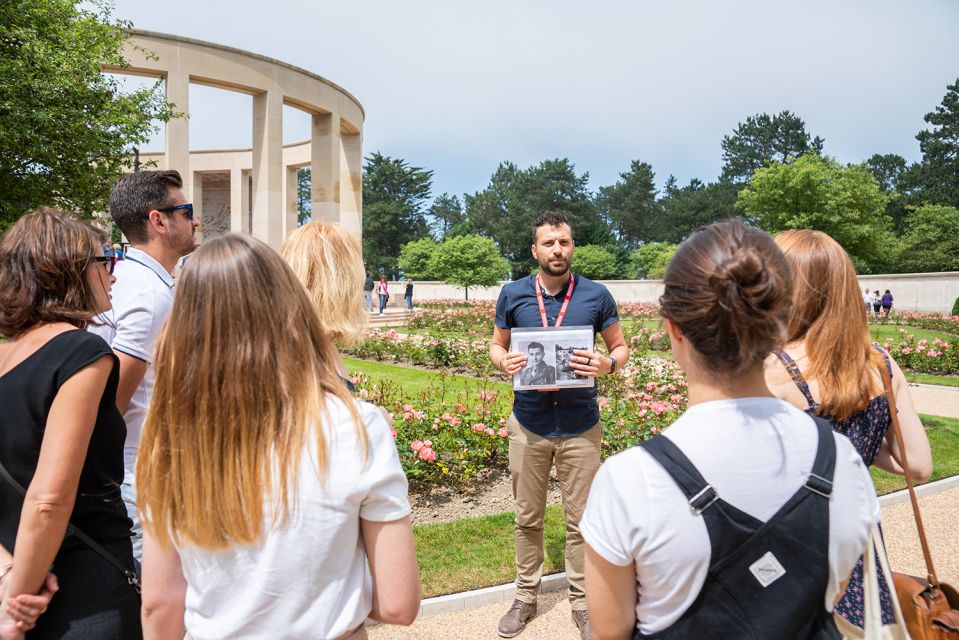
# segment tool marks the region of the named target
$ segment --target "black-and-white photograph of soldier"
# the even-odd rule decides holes
[[[555,383],[556,377],[556,369],[545,361],[545,355],[546,351],[544,345],[538,342],[530,342],[527,346],[528,362],[527,366],[523,369],[520,375],[520,381],[522,385],[536,385],[551,384]]]
[[[580,378],[570,365],[572,357],[576,349],[583,349],[582,345],[574,345],[564,346],[556,343],[555,348],[556,376],[556,380],[575,380]]]

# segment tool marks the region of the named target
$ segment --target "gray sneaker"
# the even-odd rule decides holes
[[[572,620],[574,624],[578,629],[582,640],[592,640],[594,639],[587,611],[585,610],[573,610],[571,614]]]
[[[498,626],[498,633],[500,637],[507,638],[512,638],[520,634],[525,628],[527,624],[536,614],[537,603],[527,603],[517,599],[513,603],[511,607],[508,611],[501,619]]]

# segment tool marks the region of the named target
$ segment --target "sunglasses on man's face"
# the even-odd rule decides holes
[[[103,256],[95,256],[91,259],[95,262],[99,262],[103,264],[107,272],[112,275],[114,270],[115,263],[114,258],[114,253],[112,247],[105,245],[103,247]]]
[[[194,211],[192,203],[186,203],[177,205],[155,209],[158,211],[169,214],[179,210],[184,210],[187,220],[192,221],[194,218]]]

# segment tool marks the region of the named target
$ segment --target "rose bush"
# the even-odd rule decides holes
[[[896,311],[891,316],[869,317],[870,324],[877,325],[887,324],[897,326],[913,327],[944,332],[959,336],[959,316],[951,316],[938,313],[921,313],[909,311]]]
[[[944,341],[937,338],[930,342],[926,339],[916,340],[915,336],[909,333],[907,329],[899,328],[899,341],[888,337],[882,345],[902,368],[923,373],[953,375],[959,374],[959,349],[954,342]]]

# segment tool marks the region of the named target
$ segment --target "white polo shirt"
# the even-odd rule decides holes
[[[143,361],[149,365],[143,378],[134,393],[124,417],[127,429],[124,453],[124,461],[127,478],[132,477],[142,427],[153,390],[155,375],[153,364],[155,342],[172,308],[174,289],[174,278],[156,260],[142,250],[131,247],[127,251],[125,259],[117,263],[114,272],[116,279],[111,292],[112,310],[102,315],[98,320],[106,321],[102,326],[90,326],[91,331],[101,336],[114,350]]]

